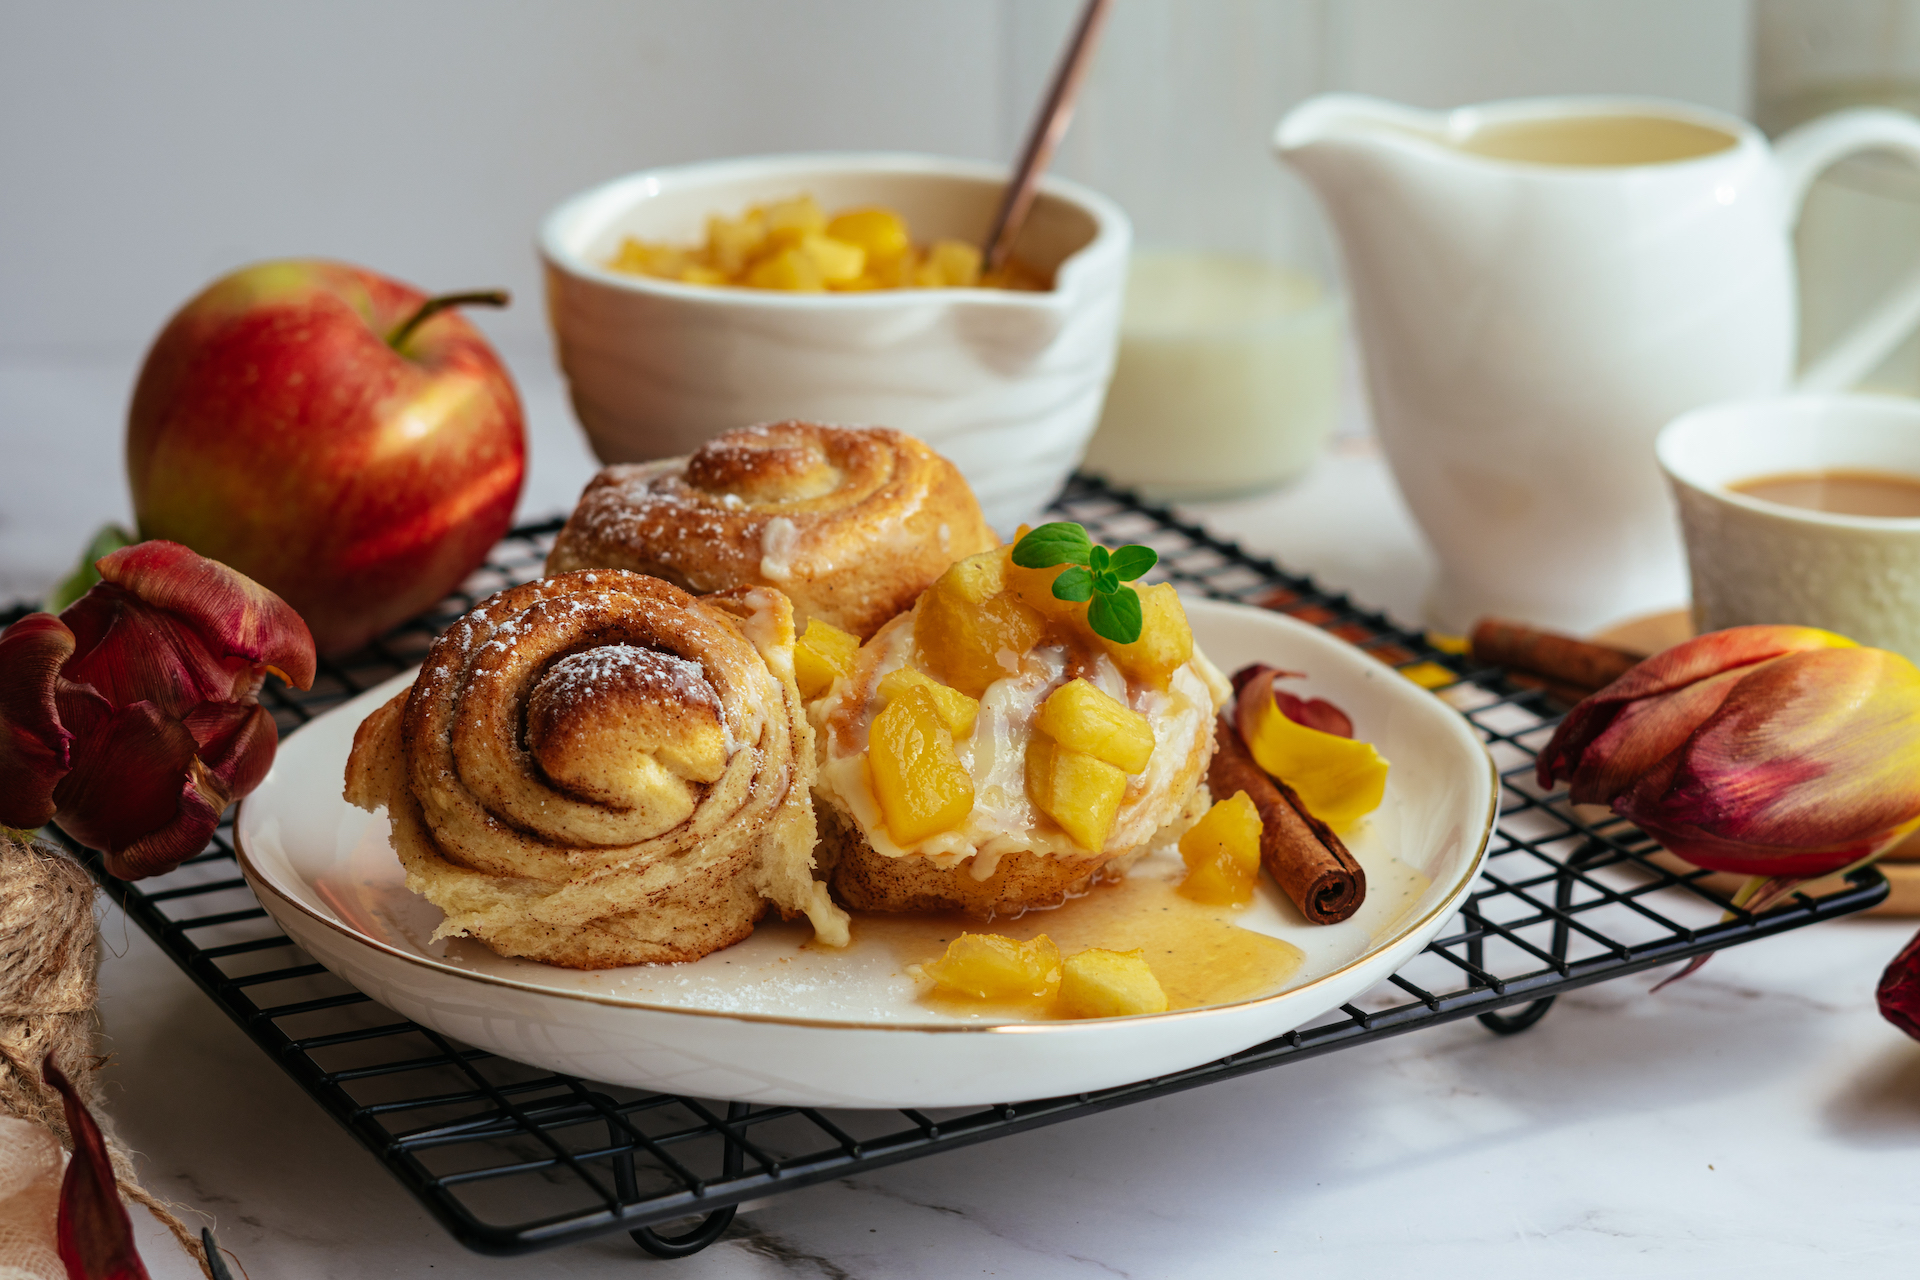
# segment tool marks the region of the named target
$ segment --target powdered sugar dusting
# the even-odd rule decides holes
[[[663,699],[710,707],[718,714],[721,702],[701,663],[681,656],[627,644],[612,644],[581,651],[555,662],[541,679],[542,694],[556,706],[563,707],[588,702],[612,690],[658,693]]]

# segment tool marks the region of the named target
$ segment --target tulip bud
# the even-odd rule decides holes
[[[1879,1009],[1885,1018],[1913,1038],[1920,1041],[1920,935],[1916,935],[1897,956],[1884,973],[1877,990]]]
[[[126,880],[166,872],[203,848],[227,805],[256,786],[271,764],[278,738],[274,723],[255,695],[268,671],[303,689],[310,687],[316,669],[313,642],[304,622],[278,597],[232,569],[170,542],[152,541],[117,550],[96,562],[103,580],[58,616],[33,613],[0,633],[0,825],[31,829],[55,819],[73,838],[104,853],[109,872]]]
[[[1568,780],[1575,802],[1608,805],[1675,854],[1708,869],[1774,878],[1813,879],[1872,857],[1920,825],[1920,670],[1900,655],[1861,646],[1832,633],[1804,627],[1748,626],[1702,635],[1644,661],[1572,709],[1537,760],[1541,786]]]

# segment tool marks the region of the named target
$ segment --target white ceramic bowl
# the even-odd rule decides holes
[[[1307,673],[1301,693],[1333,699],[1392,763],[1384,803],[1347,841],[1368,872],[1369,898],[1355,917],[1335,925],[1308,925],[1269,883],[1237,922],[1300,947],[1304,964],[1278,990],[1235,1002],[1156,1015],[1077,1022],[970,1021],[933,1011],[885,944],[836,951],[806,946],[805,926],[763,923],[749,939],[694,963],[582,972],[496,955],[472,940],[429,941],[441,912],[406,890],[383,817],[351,807],[340,798],[342,771],[358,723],[407,682],[404,676],[321,717],[283,742],[269,776],[242,806],[235,826],[242,870],[262,904],[301,947],[335,973],[398,1013],[466,1042],[524,1062],[616,1084],[763,1102],[871,1107],[970,1105],[1090,1091],[1193,1067],[1283,1034],[1356,997],[1409,961],[1451,918],[1474,883],[1493,825],[1499,787],[1475,729],[1444,703],[1357,649],[1315,628],[1269,612],[1197,599],[1186,604],[1198,641],[1227,670],[1256,660]]]
[[[709,214],[736,215],[750,205],[809,192],[828,210],[879,204],[901,212],[919,243],[945,237],[982,242],[1007,174],[998,166],[918,155],[848,153],[736,159],[656,169],[618,179],[568,200],[545,219],[539,239],[559,357],[577,414],[602,462],[636,461],[685,454],[724,430],[782,418],[899,428],[926,441],[957,464],[975,489],[990,522],[1004,533],[1039,511],[1079,460],[1098,418],[1114,359],[1131,232],[1127,217],[1113,202],[1065,180],[1047,179],[1017,247],[1021,258],[1055,274],[1055,289],[1042,294],[983,289],[895,290],[853,294],[803,294],[687,285],[608,270],[604,265],[625,235],[692,244],[703,240]]]

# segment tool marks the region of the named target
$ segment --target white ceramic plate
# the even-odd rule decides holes
[[[1369,873],[1369,901],[1354,918],[1333,926],[1311,926],[1269,885],[1236,922],[1301,947],[1306,960],[1278,991],[1236,1002],[1147,1016],[1090,1021],[1010,1022],[967,1018],[931,1010],[889,950],[858,944],[841,953],[807,946],[804,926],[763,924],[750,939],[692,964],[581,972],[496,955],[469,939],[429,942],[439,910],[408,892],[387,842],[387,821],[342,801],[342,777],[354,730],[365,716],[408,682],[401,677],[317,719],[282,744],[273,770],[242,807],[236,822],[241,866],[260,901],[294,940],[334,973],[407,1018],[503,1056],[595,1080],[707,1097],[849,1107],[960,1106],[1090,1091],[1190,1068],[1283,1034],[1346,1002],[1408,962],[1451,919],[1475,877],[1493,826],[1497,786],[1491,762],[1471,726],[1441,701],[1335,637],[1278,614],[1192,599],[1186,605],[1198,642],[1223,670],[1259,660],[1306,673],[1300,692],[1334,700],[1392,763],[1384,803],[1347,841]]]

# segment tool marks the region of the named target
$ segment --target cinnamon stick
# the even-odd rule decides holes
[[[1216,802],[1243,790],[1253,802],[1262,821],[1261,858],[1268,872],[1309,921],[1323,924],[1338,923],[1354,914],[1365,900],[1366,886],[1364,870],[1332,829],[1309,812],[1290,787],[1260,769],[1233,724],[1223,715],[1216,723],[1216,748],[1209,770],[1209,788]]]
[[[1475,625],[1468,644],[1473,661],[1541,677],[1550,690],[1561,696],[1571,692],[1583,697],[1608,685],[1642,660],[1643,655],[1502,619],[1486,617]]]

